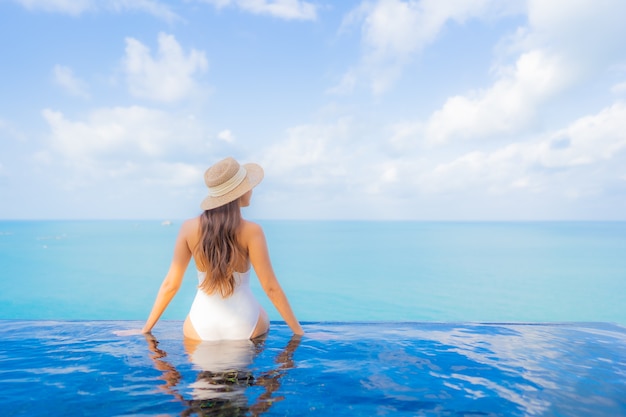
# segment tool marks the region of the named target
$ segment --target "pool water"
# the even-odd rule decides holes
[[[208,343],[193,346],[183,343],[180,321],[161,321],[155,329],[153,337],[116,335],[118,331],[138,328],[143,323],[131,321],[10,321],[0,321],[0,407],[2,416],[114,416],[269,415],[372,416],[626,416],[626,327],[601,323],[502,324],[462,323],[343,323],[321,322],[303,324],[307,335],[295,338],[283,323],[273,323],[270,337],[253,343],[248,341]]]

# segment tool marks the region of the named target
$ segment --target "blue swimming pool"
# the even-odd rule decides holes
[[[140,321],[0,321],[0,406],[3,416],[75,416],[282,415],[359,416],[626,416],[626,327],[596,323],[535,324],[421,323],[305,323],[306,336],[294,339],[285,324],[274,322],[270,338],[257,342],[204,343],[196,347],[183,344],[178,320],[161,322],[151,338],[140,336],[116,336],[115,331],[139,327]]]

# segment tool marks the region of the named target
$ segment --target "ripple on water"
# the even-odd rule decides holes
[[[250,414],[389,415],[436,415],[547,416],[626,415],[626,329],[608,324],[354,323],[307,323],[304,338],[292,338],[286,325],[275,323],[269,338],[256,342],[205,343],[195,347],[184,344],[180,337],[180,322],[160,322],[154,338],[116,336],[113,331],[138,327],[140,322],[40,322],[0,321],[0,402],[6,415],[36,414],[44,409],[48,415],[208,415],[210,411],[230,415]]]

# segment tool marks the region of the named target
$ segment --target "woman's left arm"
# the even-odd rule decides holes
[[[168,273],[162,283],[153,306],[150,314],[142,330],[143,333],[149,333],[155,325],[168,305],[179,289],[191,257],[191,251],[187,242],[187,236],[189,236],[190,222],[185,222],[181,227],[175,245],[173,257]]]

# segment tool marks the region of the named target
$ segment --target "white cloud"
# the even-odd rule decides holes
[[[528,5],[528,14],[529,26],[532,31],[529,35],[530,41],[536,44],[543,44],[571,58],[573,62],[587,70],[599,69],[605,71],[607,65],[615,64],[616,55],[626,59],[626,51],[623,46],[623,40],[626,35],[626,26],[623,19],[626,14],[626,3],[620,0],[579,0],[575,1],[561,0],[555,0],[547,2],[542,0],[529,0]]]
[[[376,216],[377,206],[388,206],[398,199],[402,200],[418,191],[414,175],[424,169],[423,160],[412,156],[402,155],[396,158],[387,158],[385,149],[380,149],[376,140],[377,134],[348,117],[341,117],[327,123],[300,125],[287,129],[285,139],[267,148],[256,158],[266,170],[267,181],[271,183],[271,191],[266,189],[264,195],[270,194],[275,201],[284,201],[286,205],[305,206],[313,202],[321,211],[314,214],[324,216],[336,209],[341,216],[350,216],[349,212],[358,205],[358,211],[352,211],[354,215]],[[289,217],[298,216],[298,212],[294,213],[288,210],[279,214]],[[384,218],[388,213],[380,213]]]
[[[43,164],[58,164],[69,171],[71,177],[75,179],[71,184],[78,185],[90,184],[103,178],[153,178],[171,185],[183,185],[202,177],[191,175],[200,172],[212,145],[206,139],[203,127],[198,125],[192,118],[174,116],[162,111],[136,106],[130,107],[105,108],[92,111],[85,120],[71,121],[61,112],[45,109],[42,113],[50,128],[49,143],[44,150],[36,155],[36,159]],[[154,167],[167,167],[160,172]],[[194,161],[201,162],[197,168]]]
[[[605,162],[616,159],[616,166],[626,166],[626,103],[618,102],[596,114],[580,118],[565,128],[542,136],[534,141],[513,143],[492,151],[475,151],[467,153],[449,162],[439,163],[434,169],[419,173],[419,189],[425,192],[436,193],[457,190],[479,189],[498,193],[507,192],[517,188],[525,188],[535,192],[545,192],[560,194],[566,191],[571,195],[584,195],[588,189],[597,190],[618,179],[622,173],[608,170],[596,169],[594,175],[586,176],[588,166],[603,167]]]
[[[519,189],[521,184],[528,189],[530,184],[526,171],[530,163],[526,158],[526,153],[520,144],[512,144],[492,152],[474,151],[467,153],[449,162],[441,162],[429,171],[419,173],[417,184],[419,191],[427,193],[446,193],[452,191],[469,192],[477,190],[490,193],[501,193],[511,187]]]
[[[245,11],[256,14],[269,15],[283,19],[294,20],[315,20],[317,16],[316,6],[309,2],[298,0],[199,0],[201,1],[212,4],[219,8],[230,6],[235,6]]]
[[[323,211],[335,206],[338,214],[346,206],[375,216],[378,209],[382,218],[392,213],[409,217],[431,211],[436,218],[436,209],[415,207],[415,202],[422,200],[434,207],[447,199],[456,203],[467,198],[482,202],[488,218],[504,218],[485,206],[486,201],[497,202],[515,216],[525,215],[506,203],[519,199],[560,207],[573,199],[584,200],[602,193],[609,194],[612,186],[623,181],[626,167],[626,102],[617,102],[595,114],[579,118],[563,128],[547,132],[518,137],[516,141],[490,150],[480,148],[469,151],[449,147],[422,152],[415,150],[391,154],[378,148],[374,143],[363,138],[355,121],[347,118],[337,120],[333,123],[300,125],[287,130],[285,139],[271,146],[254,158],[266,168],[267,181],[272,185],[265,189],[262,198],[300,208],[293,213],[287,209],[279,215],[296,216],[308,205],[314,204]],[[461,212],[446,207],[446,213],[455,212],[462,217]]]
[[[626,82],[620,82],[622,83],[618,83],[612,86],[611,91],[613,94],[618,95],[626,95]]]
[[[104,108],[91,111],[86,120],[78,121],[69,120],[62,112],[46,109],[41,113],[51,129],[50,142],[51,149],[63,158],[76,164],[90,165],[94,160],[107,161],[158,159],[171,159],[186,153],[192,154],[205,152],[209,144],[204,142],[204,129],[191,119],[174,115],[170,113],[138,106],[126,107]]]
[[[131,158],[135,158],[139,156],[158,157],[163,155],[169,140],[173,134],[166,122],[168,118],[165,112],[134,106],[126,108],[99,109],[92,112],[87,121],[70,121],[60,112],[46,109],[42,112],[51,129],[52,147],[67,158],[77,161],[83,161],[99,158],[127,155]]]
[[[339,185],[349,180],[350,172],[347,167],[351,160],[357,157],[358,151],[353,147],[348,153],[345,148],[350,146],[348,140],[351,130],[351,123],[349,119],[339,119],[335,123],[319,125],[310,124],[298,126],[288,129],[286,139],[276,143],[264,150],[259,159],[261,164],[266,168],[267,176],[278,179],[285,185],[303,185],[314,186],[321,185],[333,187],[333,183]]]
[[[55,65],[52,72],[53,72],[54,82],[71,94],[79,97],[88,98],[89,96],[87,85],[84,81],[74,76],[72,69],[68,67],[59,65]]]
[[[236,140],[233,134],[230,130],[226,129],[221,131],[217,134],[218,139],[228,143],[232,143]]]
[[[141,182],[148,185],[155,185],[163,187],[183,188],[201,185],[205,167],[198,165],[193,165],[188,163],[176,162],[153,161],[142,168],[142,175]]]
[[[356,70],[352,69],[344,73],[339,83],[336,85],[327,89],[325,93],[343,95],[348,94],[352,92],[356,86],[358,81],[358,75]]]
[[[471,0],[457,1],[452,3],[435,0],[410,1],[394,0],[379,0],[374,3],[364,2],[346,16],[342,25],[342,30],[361,21],[363,55],[361,64],[347,72],[350,76],[344,76],[340,85],[330,90],[340,92],[348,90],[355,84],[354,78],[356,73],[361,78],[367,78],[373,93],[381,93],[387,90],[401,74],[404,67],[416,53],[421,51],[425,46],[433,42],[446,24],[451,21],[461,23],[474,18],[488,18],[501,15],[520,12],[522,1],[505,2],[494,0]]]
[[[507,134],[516,132],[528,125],[533,118],[540,104],[569,85],[574,77],[568,70],[568,66],[558,57],[539,50],[532,50],[521,55],[510,72],[501,70],[505,74],[487,89],[472,92],[467,95],[460,95],[449,98],[440,110],[434,112],[424,126],[423,136],[426,142],[440,144],[456,138],[473,139],[499,134]]]
[[[14,0],[29,10],[61,13],[73,15],[79,15],[84,12],[93,9],[94,5],[92,0]]]
[[[170,22],[180,20],[180,17],[176,14],[165,4],[157,1],[149,0],[107,0],[103,1],[91,0],[13,0],[28,10],[50,12],[66,14],[77,16],[87,12],[95,12],[101,10],[118,12],[131,11],[141,11]]]
[[[434,111],[428,119],[398,123],[392,145],[399,149],[405,148],[413,142],[426,142],[432,144],[442,144],[455,139],[482,139],[487,137],[519,135],[531,128],[543,106],[564,92],[581,84],[590,77],[603,74],[612,66],[622,61],[626,53],[619,39],[626,37],[626,25],[614,16],[621,8],[626,14],[626,7],[623,2],[606,0],[600,4],[592,1],[564,2],[551,2],[533,1],[529,3],[529,26],[521,29],[510,39],[506,49],[518,54],[514,66],[499,62],[499,56],[493,70],[496,78],[491,86],[459,94],[449,98],[440,109]],[[588,42],[586,32],[592,32],[593,42]],[[618,86],[613,89],[620,91]]]
[[[568,127],[557,132],[538,146],[540,161],[545,167],[569,167],[592,164],[606,160],[611,159],[626,148],[626,103],[618,102],[596,114],[580,118]]]
[[[156,1],[148,0],[109,0],[108,8],[117,12],[132,11],[138,11],[145,12],[168,22],[173,22],[183,20],[177,14],[173,12],[167,4]]]
[[[172,35],[160,33],[158,37],[158,54],[154,59],[150,53],[150,49],[136,39],[126,38],[126,55],[124,61],[124,66],[130,91],[135,97],[150,99],[163,102],[169,102],[181,100],[198,91],[199,87],[194,77],[196,73],[207,71],[208,65],[204,52],[193,49],[186,55],[181,46]]]

